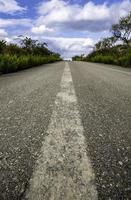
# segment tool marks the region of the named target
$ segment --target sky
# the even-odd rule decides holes
[[[95,44],[102,38],[107,37],[111,35],[111,28],[112,24],[117,23],[120,17],[126,16],[131,10],[131,0],[67,0],[0,0],[0,40],[5,39],[8,43],[16,42],[19,35],[30,37],[33,39],[36,39],[42,42],[47,42],[50,49],[57,52],[61,54],[63,58],[68,59],[75,55],[88,54],[93,48]]]

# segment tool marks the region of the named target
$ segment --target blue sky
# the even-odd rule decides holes
[[[112,0],[108,1],[100,0],[60,0],[0,0],[0,39],[4,39],[10,42],[17,41],[16,39],[18,35],[22,35],[34,38],[48,43],[50,49],[54,50],[61,53],[64,58],[69,58],[77,54],[86,54],[91,51],[97,41],[102,38],[110,35],[110,28],[113,23],[117,23],[120,17],[125,16],[131,11],[131,0]]]

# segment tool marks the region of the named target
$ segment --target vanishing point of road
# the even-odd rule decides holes
[[[131,132],[131,70],[109,65],[78,62],[59,62],[54,64],[49,64],[15,73],[0,76],[0,200],[98,200],[126,200],[130,199],[131,189],[131,164],[130,160]]]

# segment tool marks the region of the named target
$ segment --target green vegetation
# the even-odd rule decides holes
[[[0,73],[5,73],[14,72],[25,69],[44,64],[59,61],[61,60],[60,55],[56,53],[52,52],[47,48],[47,44],[45,43],[40,43],[36,40],[32,40],[31,38],[26,37],[20,41],[20,45],[12,44],[7,44],[5,40],[0,41]]]
[[[111,29],[112,35],[111,37],[107,38],[105,38],[97,43],[95,46],[94,50],[89,55],[85,56],[84,55],[78,56],[74,56],[71,60],[82,61],[92,62],[110,64],[119,65],[123,67],[131,67],[131,13],[129,13],[129,15],[125,17],[120,19],[118,24],[114,24]]]

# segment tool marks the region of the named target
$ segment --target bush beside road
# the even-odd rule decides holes
[[[59,54],[52,52],[47,48],[47,44],[45,43],[40,43],[37,41],[26,37],[20,41],[20,45],[14,44],[7,44],[6,41],[0,41],[0,73],[7,73],[14,72],[25,69],[44,64],[51,63],[58,61],[62,60],[61,59]]]

